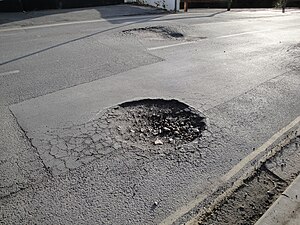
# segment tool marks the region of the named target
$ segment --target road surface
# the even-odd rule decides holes
[[[274,135],[297,119],[300,113],[300,41],[300,13],[294,10],[283,14],[278,10],[234,10],[227,12],[221,9],[192,11],[187,14],[155,14],[101,18],[88,18],[64,20],[59,16],[48,24],[44,18],[2,24],[0,28],[0,113],[0,150],[1,224],[177,224],[190,219],[193,215],[192,209],[202,204],[211,191],[220,185],[221,178],[229,174],[228,181],[240,171],[228,173],[247,156],[269,140]],[[59,149],[57,138],[66,137],[68,133],[92,123],[108,108],[125,102],[144,98],[177,99],[202,112],[208,118],[208,131],[204,138],[188,146],[197,149],[193,152],[172,153],[170,159],[163,156],[148,156],[144,158],[132,151],[113,149],[115,153],[103,158],[80,156],[78,164],[67,163],[72,157],[72,153],[59,157],[60,151],[47,152],[43,143],[47,139],[52,147]]]

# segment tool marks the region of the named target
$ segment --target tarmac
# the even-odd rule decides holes
[[[12,13],[10,18],[3,14],[0,14],[0,27],[3,28],[9,27],[10,28],[23,28],[27,26],[40,25],[48,23],[60,23],[73,22],[83,18],[79,15],[84,15],[86,16],[85,20],[89,20],[106,19],[112,17],[125,16],[142,15],[146,13],[145,8],[136,6],[134,10],[130,9],[125,5],[120,5],[118,10],[112,11],[110,7],[103,7],[95,9],[89,9],[89,11],[84,9],[73,12],[62,11],[62,10],[56,12],[55,10],[51,11],[48,16],[46,11],[40,12],[31,12],[23,14],[19,20]],[[300,224],[300,206],[299,202],[300,178],[298,177],[256,224],[276,224],[286,224],[291,225],[296,224]],[[130,71],[129,76],[124,77],[125,82],[112,82],[116,86],[118,83],[124,85],[133,76]],[[155,13],[153,14],[166,13],[162,10],[155,11],[157,10],[150,8],[149,14]],[[95,81],[94,90],[98,90],[101,86]],[[160,90],[166,90],[162,88],[157,88],[158,84],[152,85]],[[83,92],[78,92],[83,97],[89,95],[84,95]],[[168,71],[166,70],[160,70],[159,64],[157,70],[162,71]],[[144,73],[138,73],[139,69],[136,69],[138,75],[142,74]],[[116,14],[112,16],[111,12],[115,12]],[[42,13],[41,17],[35,15]],[[108,79],[101,82],[109,82]],[[99,102],[97,102],[97,108],[99,108]],[[61,11],[66,13],[60,15]],[[70,88],[65,91],[72,91]],[[87,107],[82,107],[85,111]],[[6,17],[5,19],[1,18],[2,16]],[[76,90],[81,87],[75,87]],[[89,92],[94,89],[88,89]],[[22,17],[23,16],[29,18],[27,19]],[[223,22],[221,26],[225,26]],[[165,79],[169,82],[169,78]],[[146,92],[145,95],[150,96]],[[94,183],[102,183],[98,181]],[[271,17],[273,12],[270,12]],[[143,72],[143,67],[140,71]],[[53,96],[53,94],[48,96],[49,97]],[[82,101],[86,104],[87,101]],[[84,182],[84,187],[87,185]],[[71,112],[75,115],[77,113]],[[38,97],[35,101],[39,100]],[[124,10],[128,8],[128,11]],[[49,113],[49,107],[47,111]],[[58,121],[57,117],[55,121]],[[121,187],[124,184],[120,184]],[[107,87],[114,86],[112,85]],[[134,83],[137,87],[136,83]]]
[[[120,4],[122,5],[117,5],[101,6],[81,8],[65,9],[44,10],[36,11],[30,11],[21,13],[19,12],[0,12],[0,28],[4,28],[8,27],[10,28],[19,27],[34,26],[46,24],[61,23],[71,22],[107,19],[115,18],[127,16],[149,15],[168,14],[165,10],[152,7],[148,7],[129,4]]]

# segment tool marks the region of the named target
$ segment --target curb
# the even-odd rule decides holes
[[[255,224],[256,225],[300,225],[300,174],[297,177],[271,206]]]

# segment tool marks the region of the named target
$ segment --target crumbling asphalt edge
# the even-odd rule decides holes
[[[250,168],[246,170],[234,181],[229,186],[225,185],[223,191],[217,195],[211,194],[213,195],[207,198],[211,199],[206,205],[205,203],[203,208],[196,210],[198,213],[188,220],[184,219],[184,216],[176,220],[173,224],[179,224],[183,223],[187,225],[194,225],[201,221],[204,217],[208,215],[221,204],[222,204],[223,200],[229,196],[243,184],[245,179],[252,176],[256,171],[264,165],[266,161],[274,156],[283,149],[281,148],[289,143],[300,131],[300,123],[298,122],[288,130],[288,131],[281,135],[281,137],[272,145],[267,149],[265,151],[259,158],[254,160],[251,164]],[[282,225],[285,223],[269,223],[268,225]],[[298,180],[299,184],[298,189],[300,190],[299,185],[300,187],[300,182],[299,175],[296,180]],[[300,209],[300,202],[295,208]],[[297,197],[299,202],[300,196],[299,192]],[[287,208],[286,206],[285,210],[290,210],[292,207]],[[254,224],[257,225],[265,225],[265,222],[260,224]],[[295,183],[293,182],[287,189]],[[217,190],[222,189],[220,186]],[[293,213],[293,210],[289,211]],[[272,205],[270,208],[274,207]],[[296,198],[296,195],[293,197]],[[205,199],[202,201],[205,202]],[[217,193],[220,191],[216,191]],[[195,209],[191,210],[194,211]]]
[[[292,222],[298,222],[300,221],[295,221],[300,218],[300,175],[297,176],[297,177],[290,185],[280,196],[263,215],[255,224],[256,225],[284,225],[297,224]]]

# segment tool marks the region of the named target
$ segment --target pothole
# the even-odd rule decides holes
[[[132,35],[138,36],[145,39],[149,39],[154,40],[154,39],[158,40],[165,39],[171,39],[180,40],[185,38],[185,34],[175,28],[166,26],[147,26],[149,27],[135,28],[122,31],[123,34]]]
[[[205,117],[200,112],[185,104],[176,100],[150,99],[142,100],[124,103],[107,109],[98,115],[98,117],[85,123],[57,129],[47,130],[47,132],[39,134],[39,138],[33,139],[32,144],[37,148],[38,152],[46,167],[50,168],[53,174],[60,174],[89,163],[96,159],[127,158],[145,161],[145,160],[166,159],[177,164],[183,162],[198,165],[203,158],[203,153],[198,146],[202,142],[201,140],[209,137],[210,133],[205,131],[207,126]]]
[[[186,144],[202,136],[202,132],[206,129],[205,117],[198,111],[181,102],[174,100],[150,99],[143,100],[125,103],[121,104],[116,110],[122,112],[122,116],[117,117],[115,123],[118,124],[117,129],[119,130],[119,134],[126,140],[130,139],[135,142],[142,142],[157,145],[170,144],[174,145]]]

